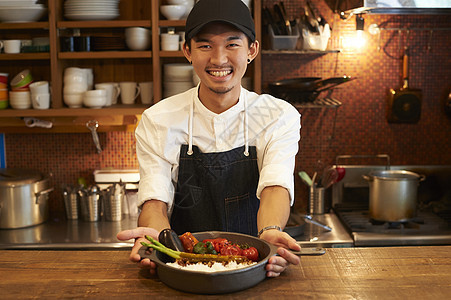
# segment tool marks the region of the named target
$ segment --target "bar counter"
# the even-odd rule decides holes
[[[451,292],[451,246],[423,246],[417,247],[345,248],[329,248],[323,256],[303,256],[300,265],[290,267],[278,278],[267,278],[257,285],[246,290],[224,295],[197,295],[178,291],[168,287],[157,278],[128,260],[129,251],[123,249],[102,251],[86,250],[79,251],[65,250],[0,250],[0,293],[2,299],[23,299],[27,298],[44,299],[79,298],[154,299],[194,298],[213,299],[223,298],[232,299],[289,299],[297,298],[332,299],[449,299]]]

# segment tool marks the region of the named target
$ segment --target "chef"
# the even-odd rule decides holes
[[[287,102],[268,95],[259,95],[243,88],[240,84],[248,66],[259,53],[259,43],[255,38],[255,27],[248,7],[240,0],[199,0],[194,7],[186,20],[184,54],[200,79],[198,86],[185,92],[160,101],[145,111],[136,130],[137,154],[140,169],[139,200],[141,211],[138,222],[138,228],[118,233],[118,240],[136,239],[135,245],[132,249],[130,259],[155,272],[156,265],[147,259],[142,260],[138,253],[144,235],[150,235],[156,238],[162,229],[171,228],[178,233],[215,230],[242,233],[257,236],[279,247],[276,256],[270,258],[266,267],[267,277],[277,277],[290,264],[299,264],[299,257],[291,253],[287,249],[300,250],[300,246],[286,233],[282,231],[287,222],[294,197],[294,165],[300,137],[300,116],[297,110]]]

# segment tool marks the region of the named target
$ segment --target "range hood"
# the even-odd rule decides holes
[[[326,2],[333,11],[340,14],[344,19],[352,15],[363,14],[385,14],[408,15],[438,15],[436,14],[444,15],[451,14],[451,0],[326,0]]]

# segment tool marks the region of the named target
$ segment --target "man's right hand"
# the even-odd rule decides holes
[[[145,237],[147,235],[151,236],[158,241],[159,232],[155,229],[146,227],[138,227],[134,229],[126,230],[122,231],[117,234],[117,238],[122,241],[126,241],[132,239],[136,240],[133,246],[129,257],[130,261],[138,263],[141,268],[149,269],[151,274],[156,274],[156,264],[147,258],[141,258],[137,251],[142,247],[141,243],[142,241],[149,242]]]

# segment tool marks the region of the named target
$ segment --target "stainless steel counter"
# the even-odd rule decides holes
[[[89,222],[78,220],[67,220],[64,218],[54,218],[42,224],[25,228],[15,229],[0,229],[0,249],[95,249],[118,248],[129,248],[133,245],[132,241],[128,242],[122,242],[116,239],[116,234],[122,230],[136,228],[137,222],[137,218],[133,218],[126,216],[122,221],[112,222],[105,221],[93,222]]]
[[[313,215],[313,219],[331,227],[332,229],[331,231],[327,231],[327,230],[315,225],[308,223],[305,224],[304,229],[304,234],[299,236],[295,237],[298,243],[302,246],[310,247],[315,246],[329,248],[335,248],[354,247],[354,242],[352,238],[348,233],[338,218],[334,213],[327,213],[320,215]]]

